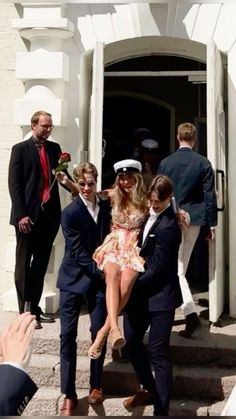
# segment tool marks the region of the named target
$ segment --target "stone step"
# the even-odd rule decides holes
[[[90,406],[87,401],[88,390],[77,390],[78,400],[78,406],[75,411],[74,415],[79,416],[153,416],[153,406],[146,406],[138,407],[129,412],[124,408],[123,403],[126,397],[109,397],[107,396],[102,404],[95,406]],[[24,416],[55,416],[59,414],[60,408],[64,397],[60,393],[59,389],[48,387],[41,387],[28,405],[24,412]],[[224,402],[215,402],[198,399],[193,400],[183,399],[172,399],[170,405],[170,416],[219,416],[224,406]]]
[[[173,369],[173,393],[174,397],[179,397],[204,398],[222,400],[229,395],[236,383],[236,368],[222,368],[199,366],[177,366],[175,365]],[[111,395],[125,395],[134,393],[138,386],[138,382],[134,373],[132,367],[129,363],[121,363],[115,362],[110,359],[106,359],[104,364],[103,379],[103,388],[105,393]],[[32,377],[39,386],[47,386],[60,387],[60,360],[58,356],[52,355],[38,355],[33,354],[30,362],[29,372]],[[89,371],[90,361],[88,357],[80,356],[77,360],[76,388],[81,389],[89,389]]]
[[[223,328],[212,326],[209,329],[208,321],[204,319],[201,320],[202,326],[191,339],[185,339],[179,336],[178,331],[184,328],[183,316],[176,314],[176,321],[171,334],[170,349],[172,359],[174,364],[183,364],[188,365],[193,364],[211,366],[215,366],[236,367],[236,335],[235,326],[233,322],[228,321]],[[33,352],[37,354],[45,354],[58,355],[60,350],[60,327],[59,318],[56,318],[56,322],[52,324],[43,324],[43,329],[35,330],[34,339]],[[77,346],[77,353],[81,356],[86,356],[91,342],[89,329],[90,325],[89,315],[83,312],[79,320]],[[116,352],[112,354],[110,346],[108,343],[107,356],[109,359],[113,354],[113,359],[117,358]],[[119,319],[121,328],[123,320],[121,315]],[[144,338],[147,340],[147,336]]]

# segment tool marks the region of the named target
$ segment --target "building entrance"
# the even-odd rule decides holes
[[[203,155],[207,155],[206,134],[206,83],[198,83],[197,72],[203,73],[206,69],[206,65],[197,61],[179,57],[157,55],[141,57],[125,60],[105,67],[103,115],[103,137],[104,141],[103,148],[102,171],[102,187],[109,187],[114,181],[113,163],[117,160],[135,157],[135,142],[137,133],[142,132],[145,138],[150,138],[158,142],[156,165],[156,171],[160,160],[176,150],[176,129],[179,123],[188,121],[197,125],[199,133],[196,150]],[[208,246],[202,231],[195,247],[189,266],[187,277],[194,292],[208,291]],[[196,77],[189,77],[196,71]]]

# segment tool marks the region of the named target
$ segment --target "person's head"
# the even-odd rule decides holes
[[[170,200],[173,194],[173,183],[171,179],[167,176],[163,175],[157,175],[153,180],[151,184],[150,188],[147,194],[147,197],[149,201],[150,205],[155,212],[159,212],[163,210],[170,202]]]
[[[193,147],[194,144],[196,140],[197,134],[197,130],[195,126],[191,123],[186,122],[179,125],[177,131],[177,138],[180,144],[183,143],[185,143],[190,146]]]
[[[120,208],[130,204],[137,207],[140,208],[144,205],[145,193],[143,181],[141,173],[142,169],[142,166],[140,162],[132,159],[127,159],[118,162],[114,164],[114,169],[116,173],[116,178],[112,196],[113,203]]]
[[[43,141],[47,140],[50,135],[53,128],[52,117],[53,116],[49,113],[44,111],[36,111],[31,118],[31,130],[32,128],[33,135],[37,140],[42,141]]]
[[[150,172],[154,174],[156,173],[158,164],[158,147],[159,145],[157,141],[149,138],[142,141],[140,147],[140,160],[142,164],[143,169],[143,173]]]
[[[97,185],[97,181],[98,173],[96,168],[92,163],[88,162],[81,162],[75,167],[73,172],[73,176],[79,188],[79,191],[83,198],[89,201],[93,202],[95,201],[95,197]]]

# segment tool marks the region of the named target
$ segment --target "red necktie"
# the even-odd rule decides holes
[[[47,154],[45,148],[45,144],[42,144],[40,148],[40,154],[39,152],[40,157],[40,161],[42,170],[42,181],[43,179],[42,185],[42,189],[41,196],[42,202],[46,202],[48,201],[50,197],[49,182],[49,170],[48,159]]]

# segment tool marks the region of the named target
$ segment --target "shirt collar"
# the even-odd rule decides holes
[[[170,205],[170,203],[168,203],[166,207],[161,211],[156,213],[151,207],[149,211],[150,216],[149,218],[150,220],[154,220],[159,217],[159,215],[167,209]]]
[[[79,194],[79,195],[81,199],[85,205],[87,207],[91,209],[92,210],[94,210],[93,205],[91,201],[85,199],[82,195],[83,194]],[[99,203],[99,197],[98,199],[97,195],[95,195],[95,208]]]
[[[47,140],[40,141],[34,137],[32,136],[33,143],[37,146],[35,147],[40,147],[47,142],[45,141]]]
[[[182,145],[184,146],[180,146],[179,149],[188,148],[186,149],[191,149],[192,151],[192,147],[187,145]]]

